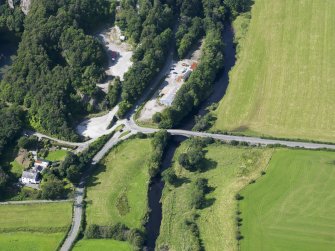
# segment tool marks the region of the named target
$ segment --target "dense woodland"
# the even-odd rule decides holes
[[[79,114],[92,109],[89,103],[81,102],[85,99],[91,99],[96,95],[96,83],[102,80],[104,76],[104,66],[106,62],[106,56],[102,46],[99,42],[87,33],[100,22],[110,17],[110,2],[103,0],[96,1],[90,0],[68,0],[60,1],[45,0],[41,1],[33,1],[30,11],[25,19],[23,32],[17,55],[10,69],[5,75],[1,83],[1,99],[9,103],[19,105],[27,109],[29,121],[32,126],[40,131],[64,138],[74,140],[76,136],[72,129],[71,124],[75,114]]]

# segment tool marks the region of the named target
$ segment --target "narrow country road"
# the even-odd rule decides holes
[[[75,193],[75,198],[73,210],[73,218],[71,228],[66,239],[63,244],[60,250],[62,251],[66,251],[70,250],[77,237],[80,230],[81,223],[82,219],[83,211],[84,188],[83,184],[81,184],[76,188]]]

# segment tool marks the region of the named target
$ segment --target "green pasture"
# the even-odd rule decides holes
[[[335,198],[334,194],[335,186],[335,156],[334,152],[311,151],[301,150],[278,150],[273,156],[266,175],[261,178],[254,184],[248,186],[241,192],[245,199],[241,200],[240,207],[242,222],[241,231],[244,238],[240,241],[242,251],[266,251],[270,250],[275,251],[325,251],[334,250],[335,244]]]
[[[110,153],[100,162],[95,173],[92,178],[87,190],[87,206],[86,215],[88,225],[92,224],[103,225],[122,223],[131,228],[142,228],[142,221],[147,212],[147,194],[150,177],[149,177],[147,161],[149,160],[152,151],[150,139],[132,139],[124,142],[112,149]]]
[[[295,138],[335,142],[335,117],[332,113],[335,109],[335,9],[335,0],[255,0],[251,13],[251,19],[248,31],[239,49],[238,58],[234,67],[230,73],[230,81],[227,92],[216,112],[217,120],[212,129],[254,135],[274,136],[284,138]],[[237,31],[236,34],[241,35],[244,31]]]
[[[0,205],[0,249],[6,251],[14,250],[12,251],[41,250],[55,250],[64,237],[71,223],[72,217],[72,203],[68,202],[60,203],[48,203],[30,204],[8,205]]]
[[[2,251],[55,251],[60,243],[64,236],[64,233],[52,233],[30,232],[11,232],[7,233],[0,233],[0,246]]]
[[[124,242],[108,239],[83,239],[78,242],[73,249],[73,251],[90,251],[94,250],[101,251],[131,251],[133,250],[131,245],[126,242]]]

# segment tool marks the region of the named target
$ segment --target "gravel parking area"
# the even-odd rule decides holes
[[[145,105],[140,114],[139,120],[144,122],[146,121],[150,121],[155,113],[163,111],[167,107],[171,106],[177,92],[189,77],[193,71],[197,67],[199,59],[201,55],[201,46],[191,54],[188,58],[178,61],[173,61],[170,68],[166,73],[166,77],[158,90],[153,96]]]

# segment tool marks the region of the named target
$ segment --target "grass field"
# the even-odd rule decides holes
[[[147,161],[150,157],[151,153],[151,139],[133,139],[122,143],[111,151],[102,161],[87,190],[87,220],[88,224],[106,225],[120,222],[131,228],[141,228],[143,219],[147,212],[147,194],[149,179]]]
[[[64,237],[64,233],[50,233],[28,232],[18,232],[12,233],[0,233],[0,246],[2,251],[48,251],[46,250],[55,251],[58,246],[60,242]]]
[[[46,158],[47,160],[52,161],[60,161],[64,160],[68,152],[68,151],[61,149],[59,150],[49,152]]]
[[[235,199],[235,194],[251,180],[259,176],[261,171],[265,169],[270,158],[273,150],[269,149],[236,147],[219,144],[215,144],[207,147],[208,151],[206,155],[208,160],[205,164],[208,170],[204,172],[191,173],[181,168],[176,161],[173,166],[179,178],[183,178],[186,181],[180,186],[175,187],[170,185],[165,186],[162,199],[163,207],[163,218],[160,231],[160,235],[157,242],[157,248],[166,245],[172,250],[195,250],[197,239],[192,235],[189,227],[185,225],[185,220],[191,218],[194,213],[200,215],[196,221],[205,250],[237,250],[237,242],[235,238],[236,227],[235,224],[235,212],[237,207],[237,203]],[[190,207],[191,194],[191,186],[197,178],[207,178],[210,186],[215,190],[207,195],[206,199],[214,204],[200,210],[195,210]],[[177,149],[174,159],[177,159],[180,153],[182,153],[189,143],[185,142]]]
[[[47,203],[42,204],[7,205],[0,205],[0,249],[7,251],[11,250],[15,251],[38,250],[55,250],[65,235],[67,230],[71,223],[72,215],[72,203]]]
[[[242,192],[244,198],[240,204],[241,216],[243,220],[241,230],[244,238],[241,242],[241,251],[281,250],[290,251],[323,251],[334,250],[335,244],[335,198],[334,194],[335,186],[335,156],[333,152],[322,152],[299,150],[286,150],[278,150],[273,156],[269,166],[267,174],[258,180],[255,184],[247,186]]]
[[[13,162],[10,162],[11,168],[11,172],[17,176],[20,177],[22,174],[22,172],[24,169],[23,165],[22,165],[15,160],[11,161]]]
[[[131,245],[126,242],[116,241],[117,240],[101,239],[90,239],[88,240],[87,239],[79,241],[73,249],[73,251],[90,251],[94,250],[101,251],[131,251],[133,250]]]
[[[252,16],[248,32],[243,42],[239,57],[230,75],[230,82],[227,93],[221,102],[216,112],[218,118],[212,130],[225,130],[254,135],[269,135],[278,137],[310,139],[335,142],[335,116],[332,116],[335,109],[335,14],[335,0],[255,0],[251,15]]]

